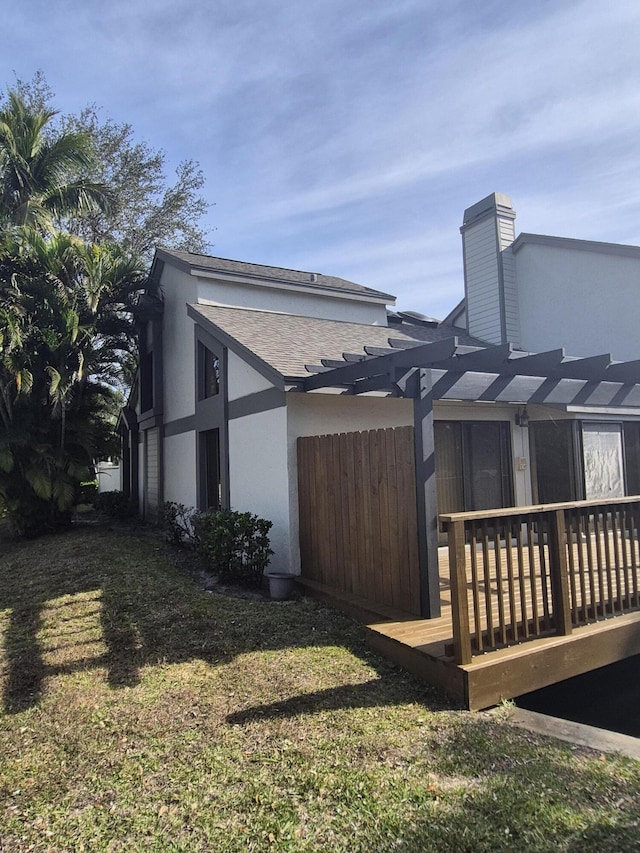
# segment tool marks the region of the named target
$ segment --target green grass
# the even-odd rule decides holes
[[[0,699],[0,850],[222,851],[613,851],[640,850],[640,763],[596,754],[514,729],[505,719],[456,711],[443,696],[366,651],[359,626],[311,600],[280,604],[235,599],[199,591],[176,567],[171,553],[158,541],[98,530],[80,530],[59,536],[6,547],[0,560]]]

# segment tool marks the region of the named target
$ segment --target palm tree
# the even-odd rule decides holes
[[[0,413],[4,424],[0,432],[0,506],[5,508],[19,530],[52,528],[67,517],[80,483],[111,434],[105,418],[116,402],[113,383],[121,379],[121,368],[135,351],[134,307],[145,277],[142,267],[114,246],[90,247],[72,235],[55,231],[46,236],[31,227],[23,226],[6,233],[0,244]]]
[[[50,229],[53,221],[71,213],[109,210],[110,194],[104,185],[76,177],[92,166],[93,156],[89,135],[71,132],[54,134],[51,129],[51,121],[57,112],[44,108],[30,108],[18,93],[10,90],[6,105],[0,111],[0,225],[33,225],[42,230]]]

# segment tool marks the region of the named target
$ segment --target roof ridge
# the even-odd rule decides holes
[[[265,264],[248,261],[237,260],[173,249],[160,248],[156,250],[156,260],[173,262],[187,271],[201,270],[205,272],[239,276],[248,279],[253,277],[265,279],[287,285],[295,285],[314,290],[326,290],[352,294],[379,300],[383,300],[387,303],[396,302],[393,295],[341,277],[322,273]]]
[[[295,314],[288,311],[279,311],[223,304],[212,302],[205,301],[194,303],[186,303],[197,309],[200,307],[230,310],[233,311],[244,311],[250,313],[284,316],[288,318],[299,319],[305,321],[315,321],[327,323],[340,323],[367,328],[396,330],[400,328],[398,325],[387,325],[367,323],[362,323],[334,318],[318,317],[311,315]]]

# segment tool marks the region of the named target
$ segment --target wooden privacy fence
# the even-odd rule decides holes
[[[540,637],[554,634],[567,635],[576,627],[640,608],[640,497],[631,497],[608,502],[589,501],[445,515],[441,516],[448,534],[455,659],[458,664],[470,663],[473,655]]]
[[[353,594],[383,606],[419,615],[420,609],[413,427],[400,428],[298,438],[298,472],[300,539],[302,576],[325,585],[338,592]]]

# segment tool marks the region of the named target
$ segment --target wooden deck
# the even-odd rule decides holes
[[[544,549],[536,548],[524,553],[530,555],[532,564],[527,574],[527,584],[522,586],[525,601],[524,622],[528,622],[527,613],[536,613],[539,624],[536,635],[483,652],[476,647],[469,663],[456,664],[454,656],[454,632],[448,548],[439,548],[440,589],[442,614],[439,618],[427,620],[375,604],[360,596],[336,591],[318,582],[301,580],[310,592],[331,602],[365,624],[367,641],[371,648],[427,682],[438,686],[457,699],[468,709],[479,710],[508,699],[640,653],[640,609],[616,614],[615,603],[608,610],[606,601],[592,608],[592,622],[576,625],[569,635],[559,636],[550,627],[545,636],[544,618],[550,607],[551,595],[540,571],[540,560],[544,561]],[[480,638],[487,635],[489,619],[494,626],[504,622],[504,597],[497,594],[500,581],[495,556],[489,555],[490,571],[485,585],[490,601],[487,610],[478,613],[474,631]],[[570,577],[570,586],[576,590],[575,607],[588,616],[583,589]],[[608,591],[607,601],[615,602],[623,592],[614,583]],[[473,586],[479,582],[468,569],[467,586],[471,602]],[[578,568],[579,561],[577,546],[573,546],[574,558],[568,562]],[[520,578],[515,570],[513,583],[518,586]],[[596,577],[594,587],[596,594],[599,587]]]

